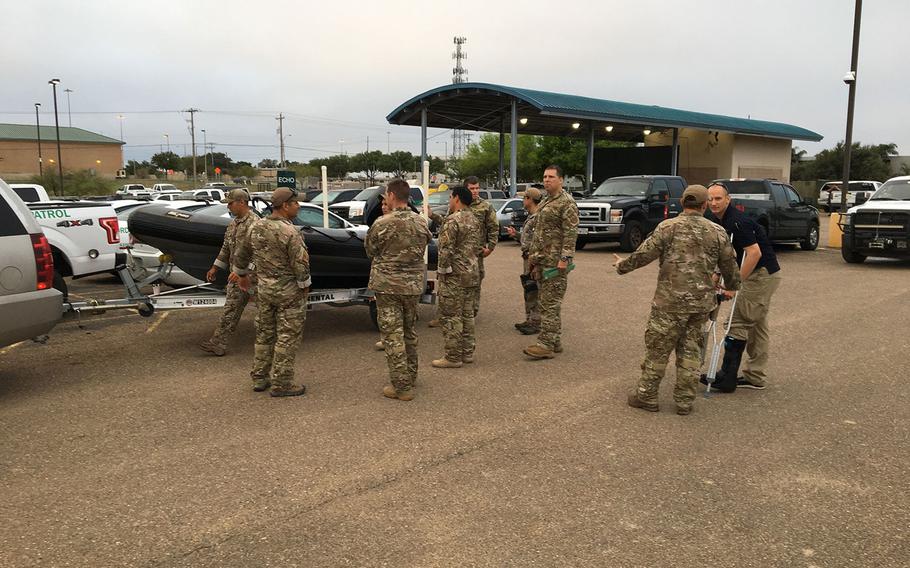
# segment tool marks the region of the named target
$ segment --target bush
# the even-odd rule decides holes
[[[60,193],[59,178],[56,170],[48,170],[41,176],[34,176],[31,181],[44,187],[49,195],[56,196],[66,195],[73,196],[100,195],[108,195],[113,193],[119,185],[118,181],[105,179],[92,174],[90,170],[83,170],[72,172],[64,172],[64,191]]]

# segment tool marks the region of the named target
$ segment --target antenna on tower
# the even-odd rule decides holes
[[[467,42],[467,38],[462,36],[454,36],[453,41],[455,48],[451,58],[455,60],[455,66],[452,71],[452,84],[458,84],[468,82],[468,71],[463,65],[463,61],[467,58],[467,54],[463,49],[464,44]],[[463,156],[465,150],[466,142],[469,138],[464,131],[456,128],[453,132],[453,156],[459,158]]]

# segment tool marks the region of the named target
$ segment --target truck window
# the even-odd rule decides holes
[[[667,184],[665,180],[661,179],[654,179],[652,185],[650,195],[657,196],[661,191],[669,195],[669,189]]]
[[[323,227],[323,214],[321,210],[308,207],[301,207],[294,221],[294,225],[302,225],[314,227]],[[339,229],[343,228],[341,221],[330,214],[329,219],[329,227],[332,228]]]
[[[26,234],[26,230],[13,209],[1,195],[0,197],[0,237]]]
[[[790,202],[800,202],[801,198],[795,190],[787,186],[784,186],[784,189],[787,196],[787,200]]]
[[[784,187],[778,183],[771,183],[771,195],[773,200],[778,204],[786,204],[791,200],[789,200]]]
[[[679,179],[669,179],[667,181],[669,188],[670,193],[670,197],[680,199],[685,189],[683,182]]]
[[[12,189],[24,202],[29,203],[39,202],[40,198],[36,189],[31,187],[18,187]]]

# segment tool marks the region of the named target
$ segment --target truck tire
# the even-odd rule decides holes
[[[63,302],[68,302],[68,287],[64,278],[59,271],[55,270],[54,273],[53,282],[52,286],[63,294]]]
[[[631,252],[635,251],[644,239],[644,230],[640,221],[635,220],[631,220],[626,223],[624,234],[623,232],[620,243],[620,249],[624,252]]]
[[[854,251],[851,244],[845,239],[842,243],[841,253],[842,251],[842,257],[847,263],[856,264],[863,263],[867,257]]]
[[[577,250],[581,250],[585,248],[585,246],[589,243],[585,240],[579,239],[576,240],[575,249]]]
[[[806,238],[800,241],[800,247],[804,250],[809,251],[816,250],[818,246],[820,236],[819,229],[819,225],[815,223],[811,223],[807,233]]]

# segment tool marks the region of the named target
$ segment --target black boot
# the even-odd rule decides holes
[[[713,387],[719,391],[725,393],[733,393],[736,389],[738,372],[744,350],[746,346],[746,341],[727,336],[724,342],[724,355],[721,369],[718,372]]]

